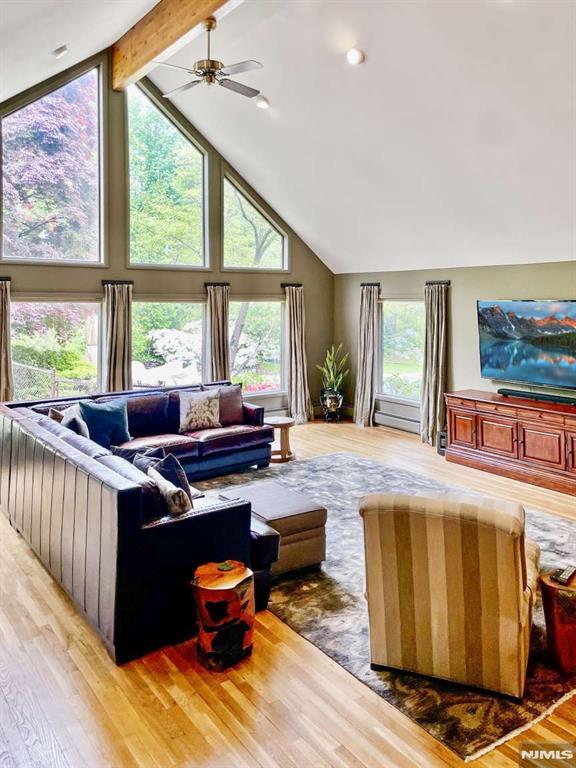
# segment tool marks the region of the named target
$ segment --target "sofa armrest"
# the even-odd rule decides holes
[[[244,423],[253,426],[262,426],[264,422],[264,407],[244,402],[243,405],[243,419]]]

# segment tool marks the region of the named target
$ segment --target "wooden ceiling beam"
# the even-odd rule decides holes
[[[136,82],[146,75],[154,66],[153,62],[167,59],[184,46],[201,31],[200,25],[203,20],[213,15],[221,17],[229,10],[239,4],[238,0],[161,0],[113,45],[112,54],[112,86],[114,90],[123,90],[129,85]]]

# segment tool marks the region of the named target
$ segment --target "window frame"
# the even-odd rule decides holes
[[[421,403],[420,399],[412,399],[389,394],[383,392],[383,359],[384,347],[383,324],[383,311],[385,303],[396,302],[410,302],[424,304],[424,296],[420,295],[403,295],[399,296],[388,296],[380,297],[378,301],[378,339],[377,358],[376,362],[378,373],[376,388],[375,399],[387,402],[414,407],[420,407]]]
[[[207,329],[207,302],[205,296],[195,298],[194,295],[184,297],[180,296],[176,297],[172,295],[160,296],[156,294],[136,295],[132,297],[132,306],[136,303],[171,304],[179,303],[188,304],[196,304],[201,305],[202,335],[201,374],[201,381],[196,383],[205,383],[205,378],[207,373],[210,369],[210,362],[208,358]],[[131,362],[135,361],[134,360],[131,347],[130,352]],[[132,328],[131,329],[131,338],[133,339]]]
[[[105,369],[106,365],[105,334],[106,330],[105,325],[104,297],[100,294],[94,294],[84,293],[80,294],[66,293],[49,294],[45,293],[20,293],[16,292],[11,294],[11,307],[18,303],[61,304],[93,304],[98,306],[98,345],[96,391],[87,395],[103,393],[106,375]],[[10,341],[13,341],[12,326],[10,322]],[[12,352],[10,358],[13,364]]]
[[[98,175],[98,213],[99,257],[98,261],[81,261],[74,259],[59,259],[55,260],[10,258],[4,255],[3,220],[3,211],[0,205],[0,262],[9,265],[53,266],[103,269],[109,267],[108,218],[108,208],[107,203],[109,188],[109,146],[108,137],[109,111],[108,96],[105,85],[109,77],[109,64],[107,55],[99,54],[46,81],[41,87],[35,86],[7,100],[0,109],[0,200],[3,196],[2,139],[1,123],[6,118],[40,100],[93,70],[96,70],[98,87],[98,146],[99,150]]]
[[[286,352],[287,348],[286,339],[286,300],[278,295],[270,296],[229,295],[229,303],[254,303],[259,302],[280,304],[281,311],[280,348],[280,389],[268,390],[254,392],[250,392],[243,390],[243,397],[251,400],[287,394],[287,375]],[[230,369],[230,380],[232,380],[232,369]],[[228,336],[228,343],[230,340],[230,336]]]
[[[130,188],[130,153],[128,95],[125,91],[126,150],[126,269],[133,269],[207,272],[214,271],[211,265],[212,257],[210,246],[210,201],[209,157],[208,148],[178,119],[176,114],[170,110],[170,106],[160,100],[153,87],[144,79],[134,84],[151,103],[202,156],[202,225],[203,229],[202,238],[203,262],[201,266],[181,264],[139,264],[131,261],[131,221],[130,211],[131,207]]]
[[[280,224],[276,218],[267,211],[263,204],[258,201],[254,193],[248,190],[233,171],[231,167],[223,163],[220,185],[221,217],[220,226],[221,236],[221,248],[220,271],[231,273],[274,274],[287,274],[291,272],[289,245],[289,236],[285,227]],[[227,180],[263,217],[282,238],[282,268],[269,268],[230,266],[225,265],[225,215],[224,188]]]

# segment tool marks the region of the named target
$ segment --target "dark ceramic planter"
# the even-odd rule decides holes
[[[325,422],[340,421],[341,419],[341,411],[343,400],[343,396],[342,392],[328,388],[322,388],[320,395],[320,399],[324,416]]]

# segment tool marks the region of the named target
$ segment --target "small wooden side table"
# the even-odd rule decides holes
[[[541,589],[546,622],[548,649],[550,654],[554,657],[561,670],[567,673],[576,673],[576,573],[571,579],[567,585],[562,585],[551,579],[550,574],[546,574],[541,577]]]
[[[272,448],[272,456],[271,461],[274,463],[282,463],[296,459],[295,453],[291,449],[290,445],[289,430],[294,426],[295,422],[293,418],[281,416],[272,416],[270,417],[265,417],[265,423],[280,430],[280,448]]]
[[[210,670],[221,671],[248,657],[252,651],[255,608],[253,572],[239,561],[229,560],[220,563],[208,563],[196,568],[193,583],[199,622],[198,649],[199,661]]]

